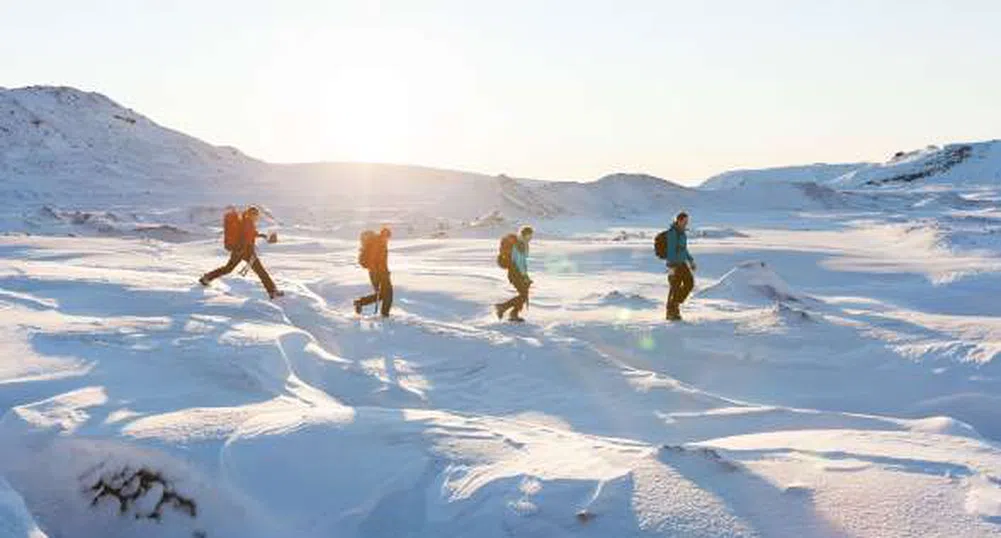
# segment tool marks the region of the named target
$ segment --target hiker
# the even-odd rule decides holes
[[[690,217],[684,212],[680,212],[672,225],[666,232],[665,252],[669,274],[668,279],[670,286],[666,309],[667,320],[680,321],[680,305],[685,302],[694,286],[694,278],[692,272],[697,269],[696,263],[688,250],[686,230]]]
[[[356,314],[360,314],[364,306],[381,301],[381,316],[384,318],[389,316],[393,300],[393,289],[388,266],[388,242],[391,237],[391,230],[387,227],[383,227],[378,234],[370,230],[362,233],[360,239],[359,264],[364,268],[368,269],[370,281],[374,291],[373,293],[355,300],[354,305]]]
[[[230,259],[225,265],[205,274],[199,279],[199,283],[204,286],[208,286],[212,280],[232,272],[241,261],[246,261],[258,276],[271,299],[283,296],[283,292],[277,289],[273,281],[261,263],[256,253],[255,242],[258,237],[266,238],[270,244],[277,242],[277,235],[273,233],[267,236],[258,233],[256,225],[260,215],[260,210],[252,204],[240,215],[235,208],[231,207],[224,217],[224,246],[230,253]]]
[[[498,264],[502,267],[507,269],[509,282],[514,286],[519,294],[504,303],[495,304],[495,309],[498,319],[502,319],[507,311],[511,311],[509,320],[515,322],[521,322],[525,320],[519,316],[521,311],[527,304],[529,299],[529,291],[532,281],[528,276],[527,261],[529,253],[529,245],[534,233],[533,229],[529,226],[523,226],[517,235],[509,234],[501,240],[500,252],[498,256]]]

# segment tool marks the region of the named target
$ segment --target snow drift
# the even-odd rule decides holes
[[[767,264],[761,261],[747,261],[741,263],[722,276],[717,282],[699,291],[698,295],[705,298],[722,299],[743,303],[757,304],[786,303],[808,304],[816,300],[796,291],[787,283]]]

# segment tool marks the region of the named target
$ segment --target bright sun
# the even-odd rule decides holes
[[[333,36],[283,35],[262,70],[258,94],[269,102],[276,129],[290,134],[271,134],[271,143],[283,149],[283,153],[341,160],[379,162],[407,162],[421,129],[433,124],[436,115],[461,99],[460,64],[447,46],[432,42],[426,36],[382,29],[358,29]]]
[[[411,122],[411,95],[409,82],[401,72],[381,67],[352,67],[338,71],[330,83],[329,92],[322,102],[319,119],[327,131],[326,138],[340,147],[338,151],[355,156],[352,160],[367,161],[387,160],[388,156],[404,153]]]

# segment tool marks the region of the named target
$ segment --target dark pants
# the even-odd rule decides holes
[[[518,293],[518,295],[500,305],[501,315],[505,312],[510,309],[512,317],[518,317],[521,310],[527,303],[529,299],[529,292],[530,284],[527,278],[512,268],[508,272],[508,280],[514,286]]]
[[[255,250],[246,251],[237,249],[231,252],[230,258],[226,264],[206,274],[202,277],[203,281],[207,283],[222,276],[230,273],[238,266],[241,261],[247,260],[251,260],[251,267],[260,279],[267,292],[271,295],[275,292],[276,287],[273,281],[255,254]]]
[[[373,287],[374,293],[358,299],[357,302],[362,307],[381,300],[381,313],[384,317],[389,315],[393,300],[393,288],[390,277],[390,271],[369,271],[370,281]]]
[[[694,278],[688,265],[686,264],[669,265],[669,274],[668,279],[670,286],[667,307],[669,311],[676,309],[687,299],[694,286]]]

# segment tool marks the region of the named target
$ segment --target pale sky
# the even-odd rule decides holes
[[[897,150],[1001,137],[1001,0],[700,1],[392,0],[380,1],[296,0],[0,0],[0,86],[67,85],[105,94],[160,123],[213,143],[236,146],[252,156],[275,162],[362,161],[416,164],[523,177],[590,180],[611,172],[642,172],[690,183],[729,169],[825,162],[883,160]]]

